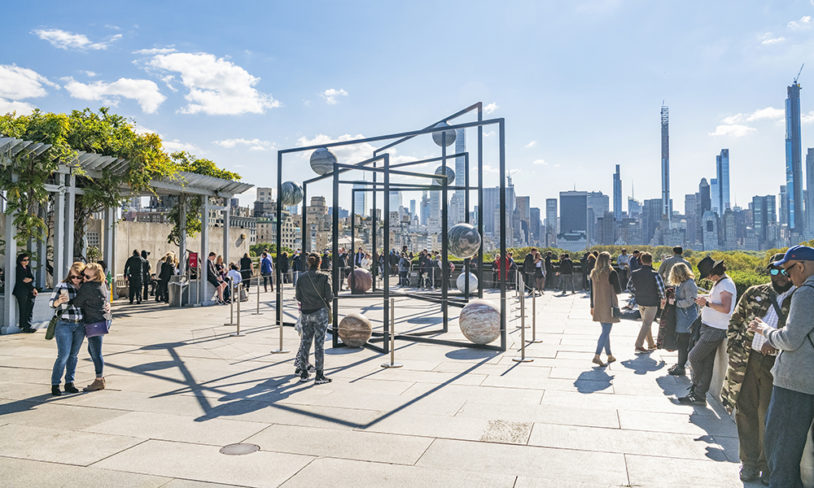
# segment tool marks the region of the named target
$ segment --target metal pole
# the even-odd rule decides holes
[[[544,341],[536,339],[536,319],[537,315],[536,310],[536,300],[537,296],[536,289],[537,288],[533,289],[532,304],[532,336],[531,343],[541,343]]]
[[[234,325],[234,317],[233,319],[234,311],[234,289],[233,280],[231,277],[227,277],[230,293],[230,312],[229,323],[224,323],[224,325],[230,326]]]
[[[287,353],[288,351],[284,350],[283,345],[283,277],[281,273],[282,237],[282,163],[283,154],[278,151],[277,166],[277,191],[276,214],[276,250],[277,254],[276,265],[274,271],[275,280],[277,285],[276,304],[276,321],[279,328],[280,336],[279,349],[269,351],[273,354]]]
[[[235,289],[238,295],[237,304],[237,313],[236,328],[236,332],[230,335],[241,337],[245,335],[240,333],[240,312],[241,302],[240,298],[241,288],[242,288],[241,283],[238,283]],[[233,297],[234,299],[234,294]]]
[[[443,323],[442,332],[448,332],[448,309],[447,305],[449,281],[448,246],[448,181],[446,169],[447,169],[446,154],[446,132],[442,132],[442,170],[444,176],[442,190],[441,227],[442,267],[441,274],[442,282],[441,295],[443,303],[442,317]]]
[[[513,362],[531,362],[534,360],[530,358],[526,358],[525,353],[526,344],[525,337],[525,310],[524,303],[525,297],[522,293],[520,297],[521,321],[521,345],[520,349],[521,353],[521,358],[513,358]]]
[[[256,290],[257,288],[256,295],[257,299],[256,304],[256,311],[251,315],[263,315],[260,311],[260,277],[256,277]]]
[[[520,315],[521,323],[518,327],[524,329],[528,327],[525,324],[525,296],[522,292],[519,296]],[[518,277],[518,285],[525,287],[524,281],[522,277]]]
[[[389,343],[390,347],[390,362],[388,363],[386,362],[381,364],[381,368],[399,368],[403,366],[401,363],[396,363],[394,355],[395,347],[395,334],[394,325],[395,321],[394,306],[394,298],[390,298],[390,323],[392,328],[391,330]]]

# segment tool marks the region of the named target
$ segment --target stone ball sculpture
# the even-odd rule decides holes
[[[483,300],[472,300],[461,310],[459,318],[459,325],[462,332],[467,339],[476,344],[486,345],[499,337],[501,324],[500,317],[500,313],[497,307],[489,301]]]
[[[440,147],[445,143],[447,147],[451,145],[456,141],[456,132],[450,129],[450,130],[434,132],[432,134],[433,141]],[[437,124],[436,123],[435,128],[450,127],[446,122],[441,122]],[[443,135],[447,136],[444,139]]]
[[[303,200],[303,192],[301,187],[296,183],[292,181],[287,181],[282,184],[281,195],[281,201],[284,206],[298,205]]]
[[[314,172],[315,172],[319,175],[324,175],[333,171],[334,165],[337,161],[337,157],[326,148],[319,148],[313,152],[310,158],[310,165]]]
[[[372,275],[368,270],[361,268],[355,268],[352,273],[350,273],[347,279],[349,290],[350,288],[352,294],[361,294],[368,291],[372,286],[372,282],[373,280]]]
[[[476,255],[480,248],[481,242],[481,237],[475,227],[470,224],[464,223],[460,223],[451,227],[448,231],[448,251],[455,256],[464,259],[471,258]]]
[[[440,166],[435,170],[434,174],[439,175],[447,175],[447,184],[448,186],[452,185],[455,179],[455,173],[453,169],[449,166],[446,167],[446,171],[444,166]],[[432,183],[433,186],[442,186],[444,182],[444,178],[433,178]]]
[[[357,313],[350,313],[340,320],[338,334],[341,340],[346,346],[360,348],[369,340],[372,334],[372,328],[371,323],[367,317]]]
[[[478,280],[476,275],[472,273],[469,273],[469,295],[477,294],[478,288]],[[466,273],[461,273],[458,277],[456,281],[456,287],[461,293],[465,293],[466,277]]]

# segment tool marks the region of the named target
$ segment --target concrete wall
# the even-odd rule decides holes
[[[181,257],[178,246],[167,242],[167,238],[171,229],[171,225],[162,223],[138,222],[121,221],[117,223],[116,236],[116,273],[121,275],[125,262],[134,249],[150,251],[149,261],[154,271],[158,260],[169,251],[173,251]],[[236,262],[245,254],[249,252],[250,243],[247,230],[232,228],[230,234],[229,260]],[[209,227],[209,250],[218,254],[223,255],[223,227]],[[188,250],[200,253],[201,249],[200,234],[193,238],[188,237],[186,243]],[[246,232],[246,238],[241,238],[241,232]]]

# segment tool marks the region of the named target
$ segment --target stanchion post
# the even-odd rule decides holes
[[[240,316],[241,298],[240,294],[241,294],[242,283],[238,283],[234,291],[238,294],[237,303],[236,329],[236,333],[230,334],[233,336],[239,336],[241,337],[245,335],[240,333]],[[233,296],[234,299],[234,293]]]
[[[390,298],[390,332],[389,336],[390,344],[390,359],[389,363],[382,363],[380,367],[387,368],[399,368],[403,366],[401,363],[395,363],[395,317],[394,308],[395,310],[394,302],[395,302],[394,298]]]
[[[233,281],[231,277],[227,277],[227,282],[229,287],[230,293],[230,311],[229,322],[223,324],[226,326],[234,326],[234,290]]]
[[[513,361],[518,362],[531,362],[534,360],[530,358],[526,358],[525,353],[526,344],[525,337],[525,325],[524,302],[524,295],[521,295],[520,301],[521,311],[521,348],[520,346],[521,357],[517,358],[513,358]]]
[[[252,315],[263,315],[260,311],[260,277],[256,277],[256,312],[252,313]]]
[[[284,349],[283,337],[284,331],[283,320],[284,314],[282,309],[274,315],[279,316],[278,326],[279,330],[279,347],[270,351],[271,354],[282,354],[290,352]],[[277,283],[277,292],[280,296],[278,303],[280,303],[281,308],[284,308],[284,291],[283,282],[284,280],[282,272],[281,274],[280,283]]]
[[[532,336],[531,343],[541,343],[544,341],[536,339],[536,319],[537,315],[536,310],[536,300],[537,296],[536,289],[533,289],[532,304]]]

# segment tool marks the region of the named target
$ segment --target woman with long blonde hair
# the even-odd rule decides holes
[[[51,381],[53,396],[61,396],[60,384],[64,372],[65,382],[65,393],[78,393],[78,389],[74,386],[75,374],[78,352],[84,340],[85,334],[82,309],[70,303],[76,296],[82,283],[85,264],[81,262],[74,262],[71,266],[65,279],[54,287],[49,303],[50,307],[54,308],[57,319],[54,336],[56,340],[58,354],[53,367]]]
[[[688,357],[688,348],[690,336],[690,327],[698,316],[698,309],[695,301],[698,294],[698,289],[694,279],[694,275],[690,268],[684,263],[677,263],[671,269],[668,279],[669,284],[675,286],[675,296],[674,300],[676,307],[676,338],[678,353],[678,363],[668,370],[669,374],[677,376],[685,376],[685,367]]]
[[[617,360],[611,353],[610,342],[610,334],[613,323],[619,323],[618,312],[619,308],[617,296],[621,291],[617,272],[610,265],[611,255],[607,252],[601,252],[598,257],[590,275],[591,286],[590,291],[591,313],[593,321],[600,323],[602,328],[597,344],[595,355],[592,362],[600,366],[604,366]],[[607,357],[607,363],[602,361],[600,355],[603,349]]]

